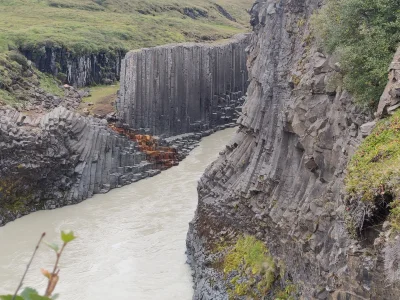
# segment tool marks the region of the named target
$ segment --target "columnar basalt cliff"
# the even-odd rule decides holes
[[[125,51],[102,52],[89,54],[76,54],[72,53],[65,48],[61,47],[48,46],[48,47],[43,46],[42,48],[28,49],[20,49],[23,54],[36,65],[39,70],[53,75],[57,77],[64,82],[77,87],[82,87],[95,84],[108,84],[119,80],[121,68],[121,61],[125,55]]]
[[[44,209],[50,209],[80,202],[96,193],[104,193],[113,188],[127,184],[147,176],[155,174],[151,164],[146,159],[146,155],[138,149],[137,143],[117,134],[109,128],[104,120],[83,117],[62,107],[58,107],[44,115],[36,116],[27,115],[10,109],[0,109],[0,226],[15,218],[33,211]]]
[[[297,290],[294,297],[301,299],[399,299],[398,282],[386,282],[381,244],[366,232],[362,232],[360,237],[351,236],[346,223],[348,214],[353,212],[347,204],[343,184],[347,163],[364,136],[368,126],[361,126],[372,119],[371,114],[361,111],[353,102],[352,97],[341,88],[340,66],[334,58],[322,54],[311,37],[309,17],[321,4],[319,0],[259,0],[252,9],[252,24],[254,28],[249,54],[250,80],[248,97],[239,120],[240,127],[235,137],[218,160],[209,167],[199,183],[199,205],[187,237],[188,257],[194,273],[195,287],[194,299],[247,299],[248,295],[253,295],[253,299],[278,299],[278,291]],[[268,279],[271,286],[267,293],[262,294],[263,272],[246,264],[242,265],[243,270],[231,270],[236,263],[226,259],[236,240],[241,235],[252,235],[265,244],[274,261],[275,280]],[[389,267],[391,278],[397,278],[398,266],[395,254]],[[386,250],[387,256],[396,252],[397,245]]]
[[[128,53],[122,64],[120,97],[117,103],[118,116],[121,122],[132,128],[145,130],[151,134],[169,136],[190,132],[198,132],[213,128],[219,125],[231,123],[236,121],[236,108],[242,104],[245,91],[247,87],[246,49],[249,39],[249,35],[240,35],[222,44],[180,44],[133,51]]]

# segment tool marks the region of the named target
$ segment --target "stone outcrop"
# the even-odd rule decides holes
[[[198,132],[211,129],[219,125],[235,122],[237,118],[236,108],[242,104],[244,93],[247,87],[246,48],[248,44],[249,35],[240,35],[229,41],[219,44],[193,44],[189,43],[157,47],[128,52],[122,64],[120,97],[117,102],[118,117],[121,122],[132,128],[142,129],[151,134],[158,135],[171,136],[191,132]]]
[[[19,49],[28,59],[32,61],[39,70],[54,75],[64,82],[79,88],[80,87],[96,84],[108,84],[119,80],[120,75],[121,61],[125,54],[123,50],[111,52],[103,52],[87,54],[76,54],[63,47],[47,46],[42,46],[44,47],[31,49]]]
[[[380,100],[376,114],[376,117],[380,118],[384,117],[400,107],[400,47],[396,53],[394,58],[389,68],[389,82],[385,89],[383,94]]]
[[[46,114],[38,116],[24,114],[10,109],[0,109],[0,226],[15,218],[33,211],[44,209],[51,209],[79,202],[97,193],[104,193],[113,188],[118,187],[155,174],[159,172],[146,158],[145,154],[138,150],[138,144],[120,135],[109,129],[106,121],[88,117],[83,117],[62,107],[57,107]]]
[[[222,269],[224,251],[221,243],[227,243],[242,234],[253,235],[265,243],[280,269],[276,282],[266,299],[274,299],[274,292],[285,287],[286,282],[293,283],[298,289],[297,298],[302,299],[399,299],[399,285],[392,281],[389,286],[386,280],[381,247],[367,236],[351,237],[346,227],[346,215],[353,212],[347,207],[343,187],[343,181],[348,161],[372,125],[360,127],[373,119],[371,114],[362,111],[355,106],[351,96],[341,88],[340,69],[334,58],[322,54],[314,42],[310,31],[309,16],[321,5],[319,0],[259,0],[252,9],[252,23],[254,30],[250,46],[249,63],[250,67],[248,97],[239,120],[240,128],[236,136],[215,163],[207,169],[199,184],[199,205],[194,219],[190,226],[187,241],[188,257],[194,273],[195,289],[194,299],[228,299],[228,289],[235,290],[234,283],[241,282],[242,278],[233,278]],[[392,265],[386,267],[391,271],[390,278],[398,278],[394,265],[398,266],[396,252],[399,248],[397,243],[386,250],[386,255],[393,255]],[[246,299],[246,296],[231,295],[231,299]],[[256,278],[252,285],[254,289],[257,284]]]

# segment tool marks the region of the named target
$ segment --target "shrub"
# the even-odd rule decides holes
[[[313,17],[312,24],[317,38],[328,53],[335,53],[339,55],[341,68],[344,74],[344,87],[354,95],[359,104],[371,106],[376,106],[387,82],[387,69],[400,41],[400,0],[327,0],[326,5],[317,13]]]

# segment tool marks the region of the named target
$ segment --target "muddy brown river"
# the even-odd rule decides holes
[[[110,299],[129,300],[190,300],[193,294],[191,272],[186,262],[185,249],[185,240],[189,222],[193,217],[197,201],[197,182],[207,166],[215,159],[233,135],[236,129],[226,129],[203,139],[199,146],[178,166],[163,172],[159,175],[87,200],[80,204],[51,211],[40,211],[19,219],[0,228],[0,293],[12,293],[18,284],[41,232],[47,232],[46,240],[50,242],[57,241],[60,230],[74,230],[79,238],[68,246],[61,260],[60,280],[56,290],[60,295],[60,300],[106,300]],[[40,268],[50,269],[56,256],[43,244],[39,250],[25,281],[25,286],[34,287],[43,292],[46,282],[40,272]]]

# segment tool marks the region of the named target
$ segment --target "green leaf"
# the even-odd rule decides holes
[[[44,296],[36,295],[31,295],[31,300],[52,300],[49,298]]]
[[[3,300],[11,300],[13,299],[13,295],[0,295],[0,299]],[[20,296],[16,296],[15,299],[16,300],[23,300],[25,299]]]
[[[53,243],[49,243],[45,242],[45,243],[48,247],[52,249],[57,253],[59,250],[59,246],[57,244]]]
[[[37,289],[36,291],[35,289],[28,287],[26,287],[21,294],[21,295],[24,299],[25,300],[32,300],[32,295],[38,295]]]
[[[62,231],[61,234],[61,238],[64,243],[68,243],[74,240],[75,238],[76,240],[76,237],[73,232],[74,231],[66,232]]]

